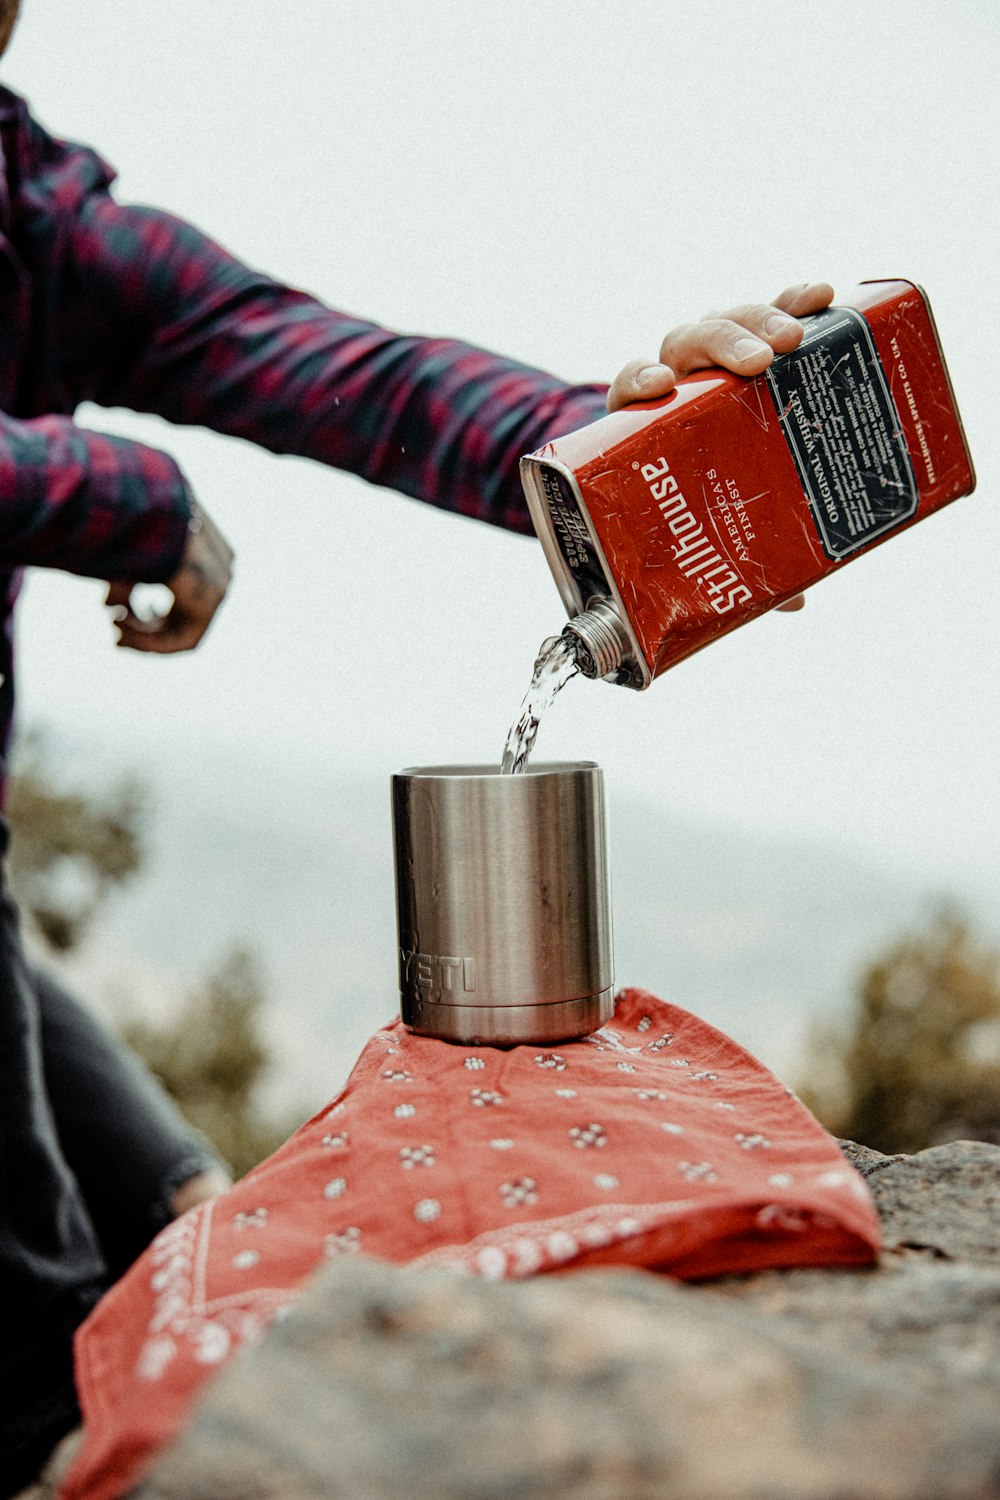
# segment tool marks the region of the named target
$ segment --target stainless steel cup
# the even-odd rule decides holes
[[[402,1021],[417,1033],[469,1044],[551,1043],[586,1034],[604,1024],[613,1012],[613,966],[606,819],[602,769],[593,763],[540,763],[516,775],[500,775],[495,766],[442,766],[406,769],[392,778]]]

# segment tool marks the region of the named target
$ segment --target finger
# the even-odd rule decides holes
[[[176,654],[194,649],[200,640],[200,634],[192,635],[180,632],[165,634],[160,633],[150,634],[131,629],[127,626],[122,626],[116,645],[124,649],[133,650],[149,654]]]
[[[137,586],[130,582],[113,582],[108,585],[105,601],[115,623],[120,626],[128,625],[138,630],[152,631],[159,628],[168,611],[144,610],[136,607]]]
[[[834,299],[834,289],[828,282],[798,284],[784,290],[774,300],[774,306],[796,317],[802,317],[824,310]]]
[[[148,620],[136,615],[130,608],[123,606],[113,612],[113,619],[116,630],[116,644],[122,644],[123,636],[127,636],[130,643],[142,637],[148,637],[162,630],[163,620]]]
[[[618,410],[637,401],[653,399],[668,394],[676,383],[675,372],[668,366],[637,358],[625,366],[612,383],[607,396],[607,407],[609,412]]]
[[[803,334],[802,324],[795,318],[771,304],[745,304],[734,308],[708,314],[702,321],[720,321],[734,323],[762,342],[769,344],[775,352],[786,353],[798,346]]]
[[[707,318],[697,323],[681,325],[666,335],[660,350],[660,360],[671,367],[679,378],[693,371],[718,365],[741,375],[755,375],[763,372],[774,359],[774,351],[770,345],[730,318]]]
[[[128,606],[132,587],[131,582],[113,581],[108,584],[105,600],[106,605],[113,608]]]
[[[130,605],[132,586],[130,582],[110,582],[107,589],[105,604],[110,610],[113,621],[120,624],[132,617],[132,613]]]
[[[162,620],[153,622],[127,620],[119,625],[118,645],[128,649],[158,654],[173,654],[195,649],[206,631],[208,622],[180,611],[174,610]]]
[[[804,595],[800,594],[790,599],[781,605],[777,606],[776,609],[783,612],[797,612],[805,606],[806,601]]]

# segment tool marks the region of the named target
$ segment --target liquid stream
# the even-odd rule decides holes
[[[501,761],[501,774],[518,774],[524,771],[536,739],[542,715],[568,681],[579,672],[574,643],[563,636],[555,636],[544,641],[535,663],[530,686],[507,737]]]

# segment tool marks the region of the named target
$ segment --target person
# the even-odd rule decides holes
[[[81,401],[125,407],[246,439],[273,451],[311,458],[457,513],[525,534],[533,531],[516,470],[520,454],[631,401],[665,395],[681,375],[715,364],[752,376],[802,339],[800,318],[829,304],[833,290],[823,282],[791,287],[771,304],[751,304],[672,330],[654,359],[631,360],[611,384],[578,385],[450,338],[403,335],[339,310],[251,269],[198,230],[165,212],[119,204],[112,195],[113,172],[96,152],[49,135],[18,96],[0,88],[0,618],[0,754],[6,759],[14,708],[13,618],[23,567],[40,565],[105,580],[119,647],[151,653],[188,651],[202,640],[231,582],[233,552],[170,457],[141,443],[84,429],[72,417]],[[0,1496],[9,1496],[36,1474],[52,1446],[79,1420],[70,1352],[73,1332],[122,1268],[169,1218],[226,1185],[223,1168],[126,1054],[69,995],[27,961],[15,905],[4,887],[0,907],[0,1306],[5,1336],[0,1351]],[[130,600],[138,582],[166,583],[172,602],[157,619],[141,619]],[[0,53],[9,42],[20,0],[0,0]],[[0,820],[0,873],[9,833]]]

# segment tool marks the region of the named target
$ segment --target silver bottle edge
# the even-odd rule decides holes
[[[641,679],[641,688],[645,689],[652,683],[653,676],[608,565],[607,560],[573,470],[557,459],[530,454],[520,459],[520,476],[532,522],[567,612],[571,618],[584,612],[588,604],[568,567],[555,539],[554,530],[539,475],[544,466],[557,471],[567,483],[587,528],[588,534],[599,561],[608,595],[629,637],[631,650],[625,665],[634,665]]]

